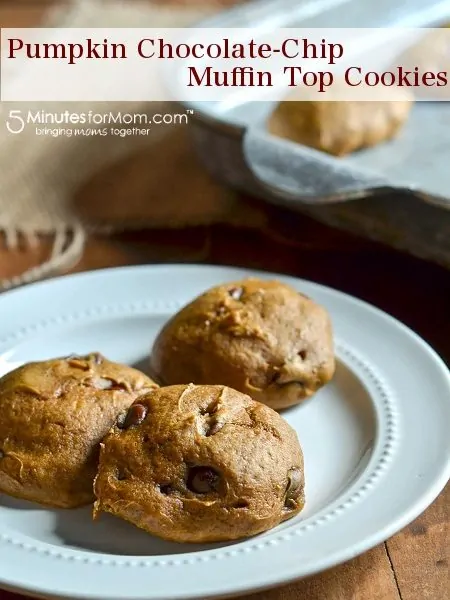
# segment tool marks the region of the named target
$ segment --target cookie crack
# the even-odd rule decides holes
[[[247,413],[249,417],[253,424],[253,426],[263,430],[271,435],[281,442],[281,438],[282,439],[278,431],[272,427],[258,420],[255,415],[253,409],[247,409]]]
[[[262,430],[264,431],[273,437],[278,441],[282,441],[280,434],[274,429],[260,422],[255,421],[251,422],[254,424],[239,423],[231,422],[230,421],[223,424],[223,426],[229,425],[233,425],[233,426],[246,428],[251,431],[255,432],[255,430]]]
[[[205,437],[211,437],[221,430],[225,423],[217,413],[220,411],[226,390],[226,387],[222,387],[219,392],[216,398],[215,398],[205,407],[200,407],[199,411],[202,422],[202,432]]]

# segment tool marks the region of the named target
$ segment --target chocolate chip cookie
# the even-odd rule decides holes
[[[155,383],[137,370],[108,361],[97,352],[86,356],[71,356],[67,358],[31,363],[14,370],[0,379],[0,491],[16,497],[56,507],[71,508],[93,502],[93,482],[96,472],[98,460],[99,443],[112,426],[120,412],[128,408],[139,395],[155,386]]]
[[[95,518],[102,511],[112,513],[159,537],[180,542],[208,542],[238,539],[260,533],[299,513],[304,505],[304,477],[302,452],[295,432],[278,413],[241,393],[223,386],[198,386],[192,384],[156,389],[139,398],[118,421],[101,445],[99,472],[95,480],[94,489],[97,499],[94,509]]]
[[[289,286],[275,281],[248,279],[213,288],[196,299],[173,317],[165,326],[156,339],[151,356],[151,368],[154,378],[165,385],[182,384],[190,381],[199,384],[223,384],[245,393],[275,409],[282,409],[296,404],[313,394],[333,377],[335,366],[332,329],[328,313],[313,301]]]

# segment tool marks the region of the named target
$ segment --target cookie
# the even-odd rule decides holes
[[[335,363],[331,323],[327,312],[313,301],[289,286],[275,281],[249,279],[219,286],[209,290],[180,311],[162,329],[154,344],[150,361],[153,377],[165,385],[181,384],[192,381],[197,384],[222,384],[248,394],[255,399],[277,409],[289,407],[312,395],[333,377]]]
[[[370,101],[360,100],[341,100],[327,101],[315,100],[305,101],[287,100],[280,103],[270,117],[268,123],[268,130],[276,136],[337,156],[343,156],[358,150],[376,145],[395,137],[408,118],[413,102],[413,98],[405,95],[405,99],[399,100],[382,99]]]
[[[86,356],[72,356],[67,358],[27,364],[9,373],[0,379],[0,492],[24,499],[55,507],[72,508],[93,502],[93,481],[97,470],[99,443],[114,423],[119,413],[129,407],[138,396],[156,384],[137,370],[108,361],[97,352]]]
[[[102,511],[111,513],[128,521],[154,535],[177,542],[208,542],[238,539],[258,534],[299,513],[304,505],[304,477],[302,452],[295,432],[278,413],[241,393],[223,386],[196,386],[191,384],[156,389],[138,399],[112,430],[101,445],[99,468],[94,487],[97,498],[94,508],[95,518]]]

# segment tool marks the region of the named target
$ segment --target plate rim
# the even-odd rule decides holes
[[[165,265],[152,265],[121,267],[62,276],[6,292],[0,296],[0,311],[3,303],[8,303],[7,299],[28,294],[30,289],[38,291],[69,283],[80,279],[95,278],[113,275],[134,274],[141,272],[158,272],[180,270],[186,272],[199,269],[206,271],[214,271],[218,280],[221,273],[225,278],[245,276],[269,277],[295,281],[297,286],[304,284],[339,297],[345,302],[355,303],[365,310],[370,310],[376,317],[380,317],[396,327],[398,331],[420,346],[421,351],[425,351],[446,377],[450,390],[450,375],[444,362],[435,350],[416,333],[400,321],[387,313],[365,301],[330,287],[293,276],[273,272],[228,266],[185,264],[167,264]],[[338,556],[331,555],[318,562],[316,567],[307,574],[311,575],[349,559],[366,551],[389,537],[407,525],[426,509],[444,488],[450,475],[450,453],[448,453],[446,464],[441,467],[441,475],[427,491],[420,494],[420,499],[412,503],[410,509],[407,513],[391,518],[391,522],[372,536],[349,548],[335,552]],[[228,594],[237,594],[266,589],[294,581],[306,575],[298,575],[284,576],[275,574],[272,578],[266,577],[260,586],[250,585],[245,583],[233,585],[232,590],[212,593],[211,597],[221,597]],[[0,572],[0,586],[19,592],[61,596],[56,590],[52,591],[47,587],[41,588],[35,586],[28,589],[5,579]],[[1,346],[12,334],[7,327],[0,326]],[[77,595],[71,594],[70,598],[106,598],[106,596],[90,593]],[[197,598],[188,592],[181,595],[170,595],[170,598]],[[141,600],[145,596],[129,596]],[[112,600],[112,596],[108,595],[108,600]],[[116,598],[126,598],[122,595]]]

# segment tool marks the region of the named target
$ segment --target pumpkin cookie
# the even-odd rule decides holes
[[[273,135],[337,156],[341,156],[388,141],[396,136],[408,119],[413,103],[413,97],[405,94],[405,99],[392,100],[387,97],[389,92],[379,91],[375,92],[381,98],[372,100],[343,100],[337,99],[333,101],[311,100],[300,101],[294,100],[286,100],[281,102],[269,118],[268,129]],[[334,94],[331,89],[329,94]]]
[[[335,364],[331,324],[327,312],[313,301],[289,286],[275,281],[249,279],[212,288],[196,299],[173,317],[161,331],[155,342],[151,357],[151,369],[155,378],[165,385],[180,384],[192,381],[197,384],[223,384],[240,391],[276,409],[282,409],[296,404],[313,394],[330,380],[334,374]]]
[[[97,352],[86,356],[77,356],[27,364],[9,373],[0,379],[0,491],[16,497],[56,507],[71,508],[92,502],[94,498],[92,487],[97,468],[99,444],[114,422],[121,411],[128,408],[139,395],[157,384],[135,369],[108,361]]]
[[[141,397],[118,422],[101,445],[99,469],[94,488],[97,499],[94,510],[94,517],[103,511],[112,513],[159,537],[180,542],[208,542],[238,539],[260,533],[299,513],[304,505],[304,485],[303,456],[295,431],[273,410],[232,389],[221,386],[196,386],[191,384],[155,389]]]

